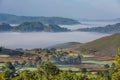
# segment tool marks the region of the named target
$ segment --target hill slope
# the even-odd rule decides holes
[[[0,26],[0,32],[6,31],[10,31],[12,28],[9,24],[3,23],[1,23]]]
[[[8,23],[13,24],[20,24],[24,22],[33,22],[37,21],[41,22],[45,24],[55,24],[68,25],[75,24],[79,24],[79,22],[75,20],[69,18],[55,17],[38,17],[24,16],[19,16],[8,14],[6,14],[0,13],[0,22]]]
[[[76,49],[79,50],[84,53],[92,53],[100,55],[107,55],[112,56],[116,54],[118,49],[120,46],[120,33],[119,33],[109,36],[98,39],[91,42],[86,43],[81,46],[78,48]]]
[[[71,49],[79,46],[81,43],[77,42],[69,42],[60,44],[58,44],[47,48],[51,48],[62,49],[60,48],[67,49]]]
[[[25,53],[19,51],[8,49],[1,47],[0,48],[0,55],[4,55],[17,56],[21,56]]]

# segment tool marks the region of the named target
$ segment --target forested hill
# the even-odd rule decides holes
[[[17,56],[21,56],[25,53],[18,51],[14,50],[5,48],[4,47],[0,47],[0,55],[4,55]]]
[[[37,21],[41,22],[45,24],[54,24],[67,25],[75,24],[79,24],[80,23],[76,20],[70,19],[70,18],[56,17],[39,17],[25,16],[19,16],[8,14],[6,14],[0,13],[0,20],[1,24],[2,22],[6,23],[15,24],[20,24],[24,22],[33,22]]]
[[[90,32],[94,32],[107,33],[116,33],[120,32],[120,23],[119,23],[112,25],[108,25],[104,27],[99,27],[87,28],[83,28],[77,30],[79,31],[83,31]]]
[[[0,32],[42,32],[40,31],[49,32],[64,32],[71,31],[65,28],[61,28],[60,26],[56,25],[52,25],[48,24],[48,25],[43,24],[40,22],[25,22],[17,26],[13,26],[15,27],[9,25],[9,24],[4,23],[0,24]]]
[[[119,47],[120,49],[120,33],[119,33],[109,36],[98,39],[84,44],[80,45],[80,47],[76,49],[79,50],[84,53],[95,53],[97,55],[107,55],[111,56],[117,54],[115,53],[119,53],[117,51]]]

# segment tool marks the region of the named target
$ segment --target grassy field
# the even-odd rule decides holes
[[[100,66],[107,64],[111,65],[113,62],[114,61],[94,61],[90,60],[92,61],[88,60],[90,61],[82,61],[82,63],[87,64],[91,64],[98,65],[102,65]]]
[[[3,55],[1,55],[0,53],[0,57],[11,57],[8,55],[1,54]]]
[[[85,58],[90,57],[94,57],[94,55],[90,55],[84,54],[79,54],[81,55]],[[70,53],[69,56],[78,56],[78,54]]]
[[[69,65],[57,65],[57,67],[61,70],[67,70],[78,71],[81,69],[79,68],[73,67]]]
[[[64,68],[60,68],[58,69],[66,71],[67,70],[78,71],[80,70],[80,68],[70,67],[62,67]]]
[[[69,56],[78,56],[78,54],[70,53]]]
[[[87,55],[83,54],[81,55],[85,58],[90,57],[94,57],[94,55]]]
[[[4,66],[5,64],[4,63],[0,63],[0,67]]]
[[[29,70],[32,71],[37,70],[37,68],[28,67],[24,67],[24,68],[19,69],[19,71]]]

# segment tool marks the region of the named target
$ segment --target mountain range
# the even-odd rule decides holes
[[[57,25],[51,24],[53,25],[49,24],[46,24],[48,25],[43,24],[40,22],[25,22],[17,26],[12,26],[8,24],[4,23],[1,23],[0,26],[0,32],[42,32],[40,31],[49,32],[66,32],[71,30],[64,28],[63,28]]]
[[[107,25],[104,27],[99,27],[87,28],[83,28],[76,30],[78,31],[91,32],[95,32],[106,33],[110,33],[114,34],[115,33],[119,33],[120,31],[120,23],[118,23],[111,25]]]
[[[55,24],[59,25],[57,24],[62,25],[67,25],[78,24],[80,23],[76,20],[70,19],[70,18],[56,17],[42,17],[44,16],[41,17],[37,16],[39,17],[27,16],[20,16],[9,14],[0,13],[0,23],[4,23],[15,24],[20,24],[24,22],[42,22],[44,24]]]

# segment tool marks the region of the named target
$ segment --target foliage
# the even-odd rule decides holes
[[[37,56],[35,59],[35,64],[36,66],[41,64],[42,60],[41,57]]]
[[[12,79],[14,76],[15,72],[15,68],[11,62],[6,62],[5,65],[4,70],[5,68],[4,73],[5,73],[4,76],[6,79]]]
[[[119,71],[120,67],[120,54],[117,54],[115,57],[115,65],[116,69],[118,69]]]
[[[58,74],[60,70],[53,64],[50,62],[47,62],[43,63],[41,66],[40,64],[40,69],[41,69],[46,72],[47,75],[57,75]]]
[[[112,80],[120,80],[120,72],[117,72],[112,75]]]

